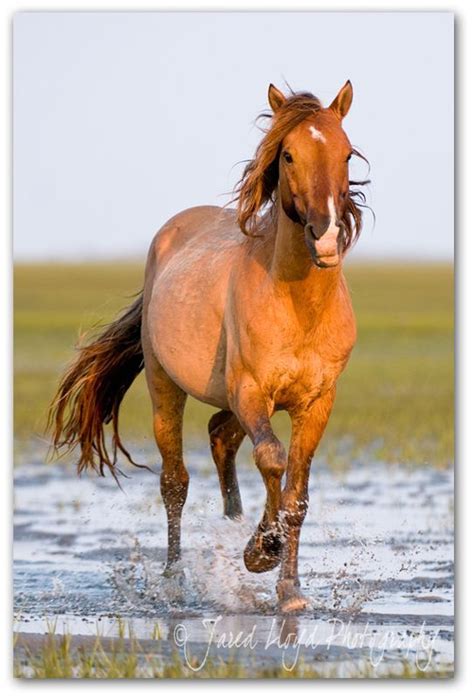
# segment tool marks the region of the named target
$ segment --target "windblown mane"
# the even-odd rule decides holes
[[[282,141],[296,126],[323,107],[319,99],[311,93],[291,93],[291,94],[276,113],[263,112],[258,118],[271,119],[271,123],[257,149],[254,158],[247,163],[242,176],[236,186],[237,216],[239,227],[245,235],[253,236],[257,235],[262,211],[269,203],[272,210],[275,204],[275,194],[278,185],[279,167],[279,158]],[[348,249],[358,238],[362,227],[362,209],[365,205],[365,193],[353,187],[365,185],[369,180],[349,182],[350,188],[345,211],[342,220],[344,231],[344,250]],[[352,154],[368,162],[360,152],[353,148]]]

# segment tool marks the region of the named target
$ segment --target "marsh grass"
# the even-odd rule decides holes
[[[429,464],[444,467],[452,463],[454,409],[453,271],[448,264],[410,265],[373,263],[347,265],[346,272],[357,317],[358,341],[346,370],[339,381],[335,407],[319,453],[334,468],[345,468],[357,460],[380,460],[417,465]],[[44,434],[46,412],[60,373],[71,359],[80,332],[111,319],[118,310],[128,305],[142,284],[143,264],[106,263],[73,265],[19,265],[15,267],[14,334],[14,422],[16,459],[35,451],[42,460],[48,447]],[[125,399],[121,419],[121,430],[138,450],[152,446],[150,406],[144,379],[141,374]],[[206,424],[214,409],[189,399],[186,413],[186,444],[202,444],[207,434]],[[287,440],[290,426],[285,415],[277,414],[274,419],[277,431]]]
[[[349,677],[354,678],[410,678],[415,679],[438,678],[450,678],[453,672],[451,666],[439,667],[424,671],[404,658],[389,668],[375,666],[367,659],[342,667],[337,663],[326,663],[314,666],[306,660],[300,659],[291,671],[274,662],[268,662],[267,666],[262,666],[262,661],[241,661],[235,654],[225,659],[209,657],[200,671],[192,671],[176,649],[170,651],[160,636],[152,633],[151,641],[140,641],[135,638],[130,626],[118,619],[118,638],[103,638],[98,633],[95,637],[75,638],[69,634],[56,634],[55,623],[49,624],[47,631],[39,641],[31,642],[27,635],[15,635],[14,640],[14,660],[13,673],[16,678],[49,679],[134,679],[138,678],[167,679],[224,679],[228,678],[285,679],[313,679]],[[197,668],[202,662],[202,658],[189,657],[190,663]]]

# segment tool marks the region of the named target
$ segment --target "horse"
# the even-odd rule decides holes
[[[190,479],[183,458],[182,434],[184,406],[188,395],[217,408],[208,425],[210,444],[222,494],[224,517],[237,518],[243,514],[235,463],[236,454],[245,436],[253,443],[253,457],[267,490],[263,515],[243,553],[245,567],[259,574],[281,565],[276,588],[279,611],[294,614],[308,607],[308,599],[301,593],[298,572],[298,549],[301,529],[308,506],[308,483],[311,461],[324,431],[334,403],[337,379],[345,367],[356,339],[356,325],[349,292],[342,270],[342,260],[361,232],[364,194],[349,177],[349,160],[353,154],[363,157],[352,145],[341,124],[353,100],[352,84],[347,81],[327,108],[310,92],[292,92],[286,95],[272,84],[268,88],[269,124],[252,160],[248,161],[235,190],[234,207],[199,206],[182,211],[169,220],[153,238],[146,263],[143,290],[127,310],[81,348],[61,380],[49,412],[54,449],[80,447],[79,472],[92,467],[102,476],[107,468],[117,480],[119,451],[137,466],[121,440],[118,427],[119,409],[124,395],[139,372],[144,369],[152,406],[154,435],[162,460],[160,488],[167,516],[168,544],[165,574],[176,573],[181,553],[181,517]],[[288,457],[269,420],[276,410],[286,410],[292,422]],[[107,442],[105,424],[112,422],[112,448]]]

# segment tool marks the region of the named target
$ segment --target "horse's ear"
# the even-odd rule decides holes
[[[274,113],[282,106],[286,99],[283,93],[279,90],[272,84],[270,84],[268,90],[268,101]]]
[[[353,96],[353,89],[350,80],[347,80],[331,104],[329,108],[333,110],[338,118],[341,120],[346,116],[350,108],[352,102]]]

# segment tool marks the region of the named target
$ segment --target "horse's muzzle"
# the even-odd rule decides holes
[[[307,223],[304,229],[306,245],[309,249],[313,262],[317,266],[321,268],[327,268],[336,266],[341,262],[342,256],[342,234],[339,226],[328,230],[318,237],[312,224]]]

